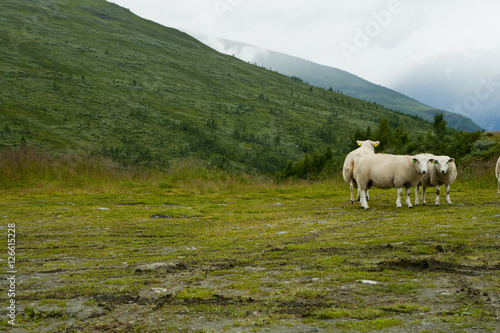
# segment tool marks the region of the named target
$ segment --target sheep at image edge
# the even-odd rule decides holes
[[[497,193],[500,194],[500,158],[499,158],[496,165],[495,173],[498,180],[498,188]]]

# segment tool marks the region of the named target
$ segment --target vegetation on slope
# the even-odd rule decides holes
[[[392,130],[390,119],[382,118],[378,127],[373,129],[369,126],[364,130],[357,128],[351,140],[350,151],[357,148],[356,140],[373,140],[380,141],[381,145],[375,151],[396,154],[412,154],[426,152],[431,152],[436,155],[445,155],[455,158],[457,164],[469,165],[477,160],[495,160],[500,153],[500,144],[498,136],[491,132],[473,132],[459,131],[448,128],[444,114],[435,114],[432,128],[425,135],[421,134],[412,139],[402,125]],[[290,161],[282,172],[277,175],[278,179],[299,178],[321,178],[330,177],[341,168],[343,160],[335,159],[329,148],[322,154],[315,153],[311,155],[307,154],[303,159],[295,163]]]
[[[6,0],[0,4],[0,50],[2,57],[0,64],[0,146],[36,145],[55,151],[64,151],[107,156],[123,164],[140,164],[166,166],[176,160],[197,157],[219,168],[251,172],[272,173],[283,169],[289,160],[299,160],[305,153],[322,152],[330,145],[337,160],[348,152],[353,134],[357,128],[376,127],[385,116],[394,128],[402,125],[412,138],[431,129],[431,124],[419,118],[388,110],[374,103],[357,100],[334,92],[312,87],[302,82],[218,53],[185,34],[137,17],[125,9],[102,0],[80,2],[67,0],[23,1]]]

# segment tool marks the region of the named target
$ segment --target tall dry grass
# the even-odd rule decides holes
[[[4,148],[0,150],[0,188],[11,188],[43,186],[45,184],[52,184],[72,187],[102,184],[115,181],[125,176],[129,176],[127,170],[120,170],[117,164],[107,158],[88,155],[80,155],[69,152],[56,155],[35,147],[28,146],[20,148]]]
[[[36,147],[28,146],[20,148],[6,148],[0,149],[0,189],[39,188],[94,189],[98,188],[103,191],[126,187],[132,188],[148,186],[155,186],[161,189],[166,189],[178,187],[188,187],[202,191],[216,191],[222,189],[240,189],[242,185],[259,187],[263,189],[279,185],[284,187],[296,184],[298,181],[277,183],[270,178],[262,176],[252,176],[244,173],[232,174],[225,171],[207,166],[202,160],[193,159],[176,161],[169,169],[147,169],[140,167],[124,167],[107,157],[69,152],[55,154]],[[459,181],[468,187],[477,188],[496,188],[496,179],[494,173],[495,159],[480,161],[470,161],[459,166]],[[326,180],[321,180],[335,187],[346,186],[339,173]],[[305,180],[297,183],[309,183]]]
[[[497,157],[495,156],[489,159],[481,160],[466,160],[463,164],[458,166],[458,180],[470,187],[475,188],[486,189],[490,188],[497,189],[497,180],[495,174],[495,168]]]
[[[266,178],[249,176],[244,174],[230,174],[224,171],[208,167],[204,162],[196,159],[176,161],[169,169],[160,169],[137,167],[132,166],[124,167],[107,157],[84,154],[78,154],[71,152],[54,154],[40,148],[27,146],[20,148],[4,148],[0,150],[0,189],[37,188],[45,188],[50,187],[88,189],[98,187],[102,190],[114,190],[118,187],[130,187],[157,186],[161,188],[170,188],[180,186],[187,186],[204,190],[212,190],[256,182],[260,183],[270,181]]]

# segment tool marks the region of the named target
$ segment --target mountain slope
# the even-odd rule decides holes
[[[388,108],[410,114],[417,115],[431,122],[436,113],[444,113],[449,126],[470,131],[481,130],[481,127],[476,124],[468,117],[447,111],[433,108],[425,105],[409,97],[390,89],[372,83],[357,76],[336,68],[320,65],[313,62],[274,51],[258,49],[254,46],[227,40],[212,41],[200,35],[200,40],[205,41],[210,45],[223,52],[228,52],[258,65],[275,70],[286,75],[299,77],[313,85],[327,89],[331,88],[336,91],[340,91],[346,95],[380,104]]]
[[[143,19],[120,7],[102,0],[77,1],[67,0],[22,1],[6,0],[0,4],[0,76],[0,146],[38,145],[51,149],[104,154],[124,163],[168,163],[175,160],[194,156],[208,161],[215,166],[248,171],[273,172],[283,168],[288,160],[300,158],[305,152],[320,151],[332,145],[339,160],[346,153],[356,129],[375,128],[383,117],[391,120],[391,126],[404,125],[412,136],[429,131],[431,124],[419,118],[391,111],[373,103],[362,101],[326,90],[314,88],[300,81],[219,53],[186,34]]]

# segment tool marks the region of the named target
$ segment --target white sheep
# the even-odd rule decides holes
[[[420,203],[419,201],[420,197],[419,192],[419,188],[422,184],[422,182],[420,182],[415,188],[415,204],[417,207]],[[428,162],[433,164],[434,163],[437,156],[429,153],[425,153],[423,154],[419,154],[423,156],[429,157],[432,162]],[[427,173],[426,175],[428,175]]]
[[[357,142],[360,147],[350,152],[346,157],[343,166],[342,174],[344,179],[346,183],[350,185],[351,203],[354,203],[354,188],[357,188],[357,184],[353,176],[355,165],[357,161],[361,156],[369,154],[374,154],[374,148],[378,146],[381,143],[378,141],[373,141],[369,140],[363,141],[358,140]],[[359,190],[358,192],[358,200],[359,198]]]
[[[500,157],[497,162],[495,172],[496,176],[498,179],[498,189],[497,193],[500,194]]]
[[[422,189],[422,196],[421,200],[423,205],[426,205],[426,199],[425,201],[426,192],[426,188],[431,186],[435,187],[436,191],[436,195],[435,204],[436,206],[440,205],[440,201],[439,197],[440,193],[440,186],[445,184],[446,192],[446,200],[448,204],[452,204],[450,197],[450,185],[456,180],[457,176],[457,171],[454,159],[447,156],[434,156],[434,164],[430,166],[427,174],[425,174],[421,181]],[[418,185],[416,192],[418,196]]]
[[[369,188],[374,187],[382,189],[397,188],[397,197],[396,204],[398,208],[402,208],[401,199],[401,195],[404,187],[406,190],[406,203],[409,208],[413,207],[410,200],[410,190],[411,186],[417,186],[427,171],[430,157],[422,155],[409,156],[405,155],[377,154],[363,156],[358,160],[355,169],[354,174],[360,193],[360,203],[362,208],[369,209],[367,202],[367,192]]]

